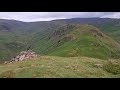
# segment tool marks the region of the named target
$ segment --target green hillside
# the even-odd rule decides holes
[[[99,18],[91,18],[81,19],[76,18],[76,19],[55,20],[51,21],[37,22],[24,22],[12,20],[4,20],[0,19],[0,78],[54,78],[119,78],[120,76],[120,29],[120,24],[119,26],[120,21],[119,19]],[[3,64],[4,61],[9,60],[16,56],[21,52],[26,50],[29,48],[33,51],[40,55],[36,58],[16,62],[9,64]]]
[[[49,52],[48,50],[49,55],[66,56],[70,57],[77,56],[84,56],[98,58],[104,59],[113,58],[119,58],[120,50],[120,45],[112,39],[106,35],[101,32],[100,30],[93,26],[89,25],[75,25],[75,27],[70,32],[65,35],[61,36],[57,42],[56,40],[56,42],[53,46],[49,46],[50,50]],[[54,37],[52,41],[55,41],[57,37],[55,39]],[[55,49],[50,49],[53,47]]]
[[[75,23],[80,24],[89,24],[95,26],[108,35],[116,40],[120,43],[120,19],[108,18],[71,18],[73,19],[69,19],[55,20],[56,21],[63,21],[69,23],[74,23],[77,24]]]
[[[101,29],[101,31],[102,31],[114,39],[118,42],[120,43],[120,26],[116,25],[118,24],[116,23],[112,25],[111,24],[107,24],[97,27]]]
[[[119,78],[120,76],[120,60],[107,60],[109,61],[92,58],[84,57],[66,57],[48,56],[42,56],[37,58],[36,58],[26,61],[28,60],[12,63],[14,64],[8,64],[4,65],[0,64],[0,78]]]
[[[31,49],[41,55],[48,55],[57,56],[68,57],[85,56],[90,57],[103,59],[116,58],[120,58],[120,46],[115,40],[119,41],[117,40],[119,39],[119,35],[117,36],[115,33],[113,36],[114,30],[114,29],[110,29],[110,25],[107,24],[111,24],[111,28],[113,24],[109,21],[109,23],[106,19],[99,22],[97,21],[99,20],[93,20],[92,24],[90,20],[88,21],[90,22],[85,22],[82,24],[77,23],[73,22],[68,22],[59,20],[57,21],[34,22],[31,22],[27,23],[18,21],[2,20],[0,23],[1,27],[0,28],[0,61],[2,61],[9,60],[15,56],[20,52],[27,49],[29,47],[31,47]],[[119,28],[116,28],[116,30],[117,32]],[[107,25],[105,26],[103,28],[103,25]],[[111,32],[111,36],[110,34],[109,31]],[[94,21],[94,26],[93,24]],[[100,23],[103,22],[102,24]],[[84,24],[87,23],[89,24]],[[119,34],[119,32],[117,33],[118,34]],[[116,35],[116,39],[115,37]]]
[[[25,41],[28,41],[26,39],[28,38],[26,37],[25,37],[19,33],[19,34],[14,33],[16,32],[0,32],[0,61],[9,60],[7,59],[14,58],[12,57],[18,54],[18,53],[26,48],[26,44],[27,45]]]

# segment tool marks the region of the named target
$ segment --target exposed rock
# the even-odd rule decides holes
[[[72,41],[76,39],[75,35],[74,34],[70,34],[64,37],[65,42],[66,41]]]
[[[20,54],[12,59],[13,60],[7,61],[5,61],[4,64],[12,63],[25,60],[27,59],[28,61],[30,59],[38,56],[36,53],[31,50],[27,50],[29,51],[24,51],[20,52]]]
[[[96,30],[91,30],[89,31],[93,33],[95,37],[97,36],[104,37],[103,33],[100,32]]]
[[[103,64],[94,64],[94,66],[100,68],[98,67],[103,67]]]
[[[5,61],[4,64],[7,64],[8,62],[9,61]]]

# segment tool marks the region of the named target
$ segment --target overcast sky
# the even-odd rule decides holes
[[[40,21],[48,21],[56,19],[60,19],[75,18],[86,18],[95,17],[106,18],[104,17],[111,18],[120,18],[120,12],[0,12],[0,19],[11,19],[23,21],[27,22]]]

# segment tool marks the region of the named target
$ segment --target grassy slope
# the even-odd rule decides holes
[[[120,43],[120,26],[111,25],[109,24],[105,24],[107,25],[98,26],[99,29],[100,27],[102,31],[106,33],[106,34],[110,36]]]
[[[120,45],[112,39],[101,32],[100,31],[100,30],[95,27],[94,27],[90,25],[78,25],[78,27],[73,29],[69,34],[68,32],[66,36],[71,36],[71,37],[76,39],[72,41],[66,41],[64,38],[65,36],[62,37],[62,39],[60,39],[60,46],[59,43],[55,43],[58,44],[58,47],[54,48],[55,46],[53,47],[54,49],[50,51],[48,51],[49,54],[48,55],[66,56],[85,56],[97,58],[103,59],[114,58],[119,58]],[[95,30],[100,33],[102,33],[103,37],[97,35],[95,38],[94,34],[96,34],[96,33],[89,31],[91,30]]]
[[[97,27],[101,29],[101,31],[105,32],[105,33],[116,40],[120,43],[120,19],[105,18],[74,18],[72,19],[65,19],[61,20],[69,23],[77,23],[82,24],[80,23],[85,24],[89,24]]]
[[[96,36],[98,37],[96,38],[92,35],[94,34],[88,31],[91,29],[93,30],[97,28],[94,27],[89,25],[80,25],[80,27],[76,27],[76,23],[74,26],[77,28],[71,27],[68,25],[72,25],[71,24],[67,24],[63,22],[43,22],[41,23],[32,23],[29,25],[25,27],[17,28],[14,31],[10,32],[0,32],[0,50],[1,48],[0,56],[0,60],[6,60],[10,59],[15,56],[21,51],[26,49],[29,45],[32,45],[32,49],[38,53],[42,55],[48,55],[67,56],[85,56],[99,58],[103,59],[114,58],[119,58],[119,47],[118,43],[109,37],[104,34],[105,37]],[[68,37],[71,36],[76,39],[72,41],[67,40],[66,42],[65,37]],[[57,33],[58,35],[54,35],[52,34],[56,31],[61,31],[64,30],[64,32],[62,32],[63,35],[60,35],[62,33]],[[99,33],[101,31],[97,29]],[[57,42],[60,40],[60,43]],[[67,28],[66,28],[67,26],[69,27]],[[50,39],[48,38],[51,37]]]
[[[96,27],[89,25],[73,25],[73,27],[69,26],[68,25],[68,24],[63,24],[61,25],[57,25],[60,26],[55,28],[55,26],[49,29],[43,29],[46,31],[36,30],[39,28],[33,28],[32,27],[31,32],[27,32],[27,30],[28,29],[20,31],[22,30],[20,29],[13,32],[1,33],[1,45],[4,45],[0,47],[4,47],[2,51],[1,49],[1,60],[5,59],[9,59],[15,56],[21,51],[25,49],[28,45],[32,45],[33,50],[42,55],[49,54],[47,55],[65,56],[85,56],[99,58],[103,59],[114,58],[118,58],[119,56],[119,51],[118,53],[119,47],[118,43],[113,40],[104,34],[104,37],[99,37],[101,36],[94,37],[94,32],[90,32],[90,30],[97,30],[97,32],[103,33],[101,32]],[[61,33],[57,33],[57,35],[53,35],[53,34],[56,30],[57,32],[63,30],[63,29],[65,30]],[[76,40],[70,41],[72,40],[66,40],[65,37],[68,37],[68,39],[72,37],[72,38]],[[50,40],[48,37],[50,37],[51,36]],[[67,26],[69,27],[67,28],[66,28]],[[60,41],[60,43],[57,42]],[[5,55],[7,56],[2,56]],[[49,50],[46,50],[47,49]]]
[[[107,64],[111,61],[107,61],[98,59],[83,57],[66,57],[48,56],[40,56],[42,57],[35,58],[31,60],[18,62],[12,64],[4,65],[1,64],[0,67],[0,77],[3,78],[119,78],[120,76],[120,65],[116,67],[115,65],[111,65],[111,67],[108,67]],[[114,63],[117,62],[118,65],[120,62],[120,60],[111,60],[113,64]],[[102,64],[105,66],[101,67],[97,67],[93,64]],[[109,70],[112,66],[113,70],[114,71]],[[115,72],[116,70],[116,74]]]
[[[17,34],[17,32],[0,32],[0,61],[8,60],[9,59],[16,55],[21,51],[25,49],[27,44],[26,43],[28,40],[26,36],[21,34],[22,33]]]
[[[15,25],[16,27],[12,29],[14,30],[4,31],[0,31],[0,51],[1,49],[0,54],[0,61],[8,60],[17,55],[20,51],[25,50],[28,46],[32,45],[32,49],[34,46],[34,48],[36,47],[36,51],[40,54],[45,54],[43,53],[44,49],[45,48],[41,47],[44,46],[44,43],[47,43],[45,38],[52,32],[52,30],[56,29],[55,27],[61,25],[63,23],[58,23],[58,24],[57,26],[57,23],[52,23],[51,25],[51,22],[45,22],[39,23],[40,22],[36,23],[28,23],[24,25],[24,22],[22,26],[18,27]],[[39,49],[38,51],[37,49],[38,47]],[[41,44],[42,46],[40,46]]]

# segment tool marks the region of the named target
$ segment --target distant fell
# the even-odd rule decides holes
[[[84,56],[98,58],[102,59],[115,58],[119,58],[120,56],[120,44],[119,46],[120,40],[120,21],[119,19],[101,18],[72,18],[74,19],[70,19],[56,20],[50,21],[30,22],[24,22],[13,20],[0,20],[0,61],[9,60],[20,53],[22,51],[26,50],[28,46],[32,45],[32,49],[36,52],[41,55],[50,55],[68,57],[80,56]]]

